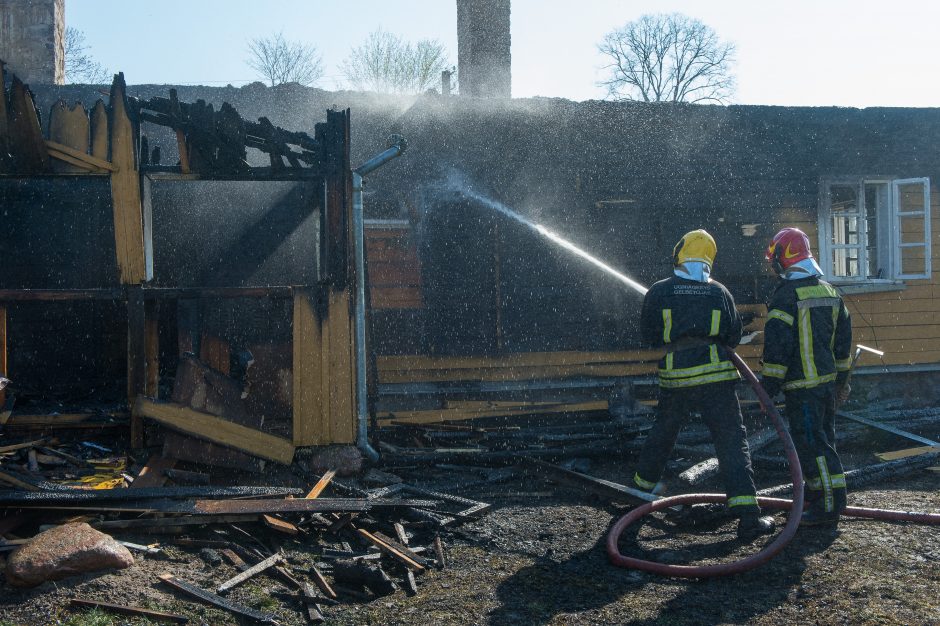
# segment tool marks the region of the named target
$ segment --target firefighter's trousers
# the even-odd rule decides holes
[[[726,491],[730,511],[737,516],[751,515],[759,511],[756,501],[753,474],[743,422],[734,381],[725,381],[677,389],[660,389],[657,418],[642,450],[633,482],[641,489],[652,490],[661,477],[681,429],[689,420],[692,412],[699,412],[710,432],[714,443],[722,482]]]
[[[809,389],[786,391],[786,412],[795,446],[800,460],[806,485],[806,499],[826,512],[840,511],[846,507],[846,484],[843,466],[836,449],[835,428],[835,394],[834,383],[828,383]]]

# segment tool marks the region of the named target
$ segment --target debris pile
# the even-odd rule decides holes
[[[399,591],[415,596],[422,576],[430,570],[445,568],[445,543],[453,527],[486,514],[492,505],[406,483],[394,474],[373,469],[358,478],[340,479],[334,469],[317,476],[294,464],[271,482],[298,486],[218,485],[239,477],[205,473],[192,466],[155,454],[141,464],[131,455],[113,455],[110,448],[89,442],[37,439],[0,446],[0,479],[10,488],[0,491],[0,553],[7,552],[5,576],[10,585],[28,587],[82,573],[134,567],[134,558],[170,561],[168,552],[182,550],[193,560],[201,559],[211,566],[211,586],[180,573],[163,572],[153,581],[156,588],[175,597],[206,604],[258,622],[278,623],[278,615],[245,601],[237,591],[250,578],[271,577],[291,591],[274,594],[315,623],[323,622],[331,607],[345,603],[366,603]],[[77,611],[94,606],[101,610],[184,623],[185,616],[112,602],[112,598],[73,597],[70,606]]]

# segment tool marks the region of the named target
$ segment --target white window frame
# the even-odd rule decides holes
[[[892,181],[892,195],[893,203],[891,208],[892,212],[892,262],[896,278],[903,280],[908,279],[929,279],[931,275],[931,227],[929,178],[909,178],[907,179],[897,179]],[[923,184],[923,210],[900,212],[900,185]],[[903,217],[917,217],[922,216],[924,223],[924,241],[903,243],[901,235],[901,222]],[[921,247],[925,249],[923,272],[904,274],[901,253],[903,248],[916,248]]]
[[[818,238],[819,260],[824,273],[831,282],[845,284],[895,285],[904,280],[927,279],[931,278],[930,181],[927,177],[901,179],[893,176],[852,176],[821,179],[818,212]],[[831,200],[831,190],[832,186],[855,186],[857,190],[857,212],[859,243],[855,245],[838,245],[833,243]],[[870,184],[888,185],[889,206],[879,211],[877,240],[880,260],[884,261],[882,278],[868,278],[868,230],[865,186]],[[833,259],[834,249],[858,249],[858,266],[865,275],[853,276],[834,276]],[[924,196],[924,210],[899,212],[900,196],[900,186],[910,184],[922,184]],[[925,249],[925,260],[923,272],[903,273],[901,248],[921,247]],[[902,243],[901,238],[901,219],[921,216],[924,220],[924,241]]]

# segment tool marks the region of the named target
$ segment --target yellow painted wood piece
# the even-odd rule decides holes
[[[347,290],[339,292],[330,292],[327,324],[329,328],[328,364],[329,385],[325,388],[329,390],[329,433],[330,443],[352,443],[355,439],[356,420],[355,411],[355,379],[354,375],[355,361],[354,357],[355,351],[352,334],[351,293]]]
[[[252,455],[287,465],[292,462],[295,449],[291,442],[285,439],[244,426],[173,403],[156,403],[143,397],[138,397],[135,407],[136,413],[178,431],[229,447],[244,451]]]
[[[911,448],[888,452],[876,453],[875,456],[883,461],[888,461],[931,453],[940,453],[940,446],[923,446]]]
[[[328,406],[324,404],[323,383],[328,380],[322,366],[322,354],[323,344],[320,324],[316,317],[313,305],[313,295],[307,290],[297,289],[294,294],[293,307],[293,344],[292,417],[293,421],[292,434],[294,445],[303,446],[325,443],[324,410],[328,411]]]
[[[106,175],[107,171],[87,163],[81,160],[51,148],[47,149],[48,156],[54,161],[52,161],[54,171],[62,173],[77,174],[97,174]],[[63,163],[70,164],[68,168],[57,167],[56,163]]]
[[[111,161],[116,169],[111,175],[111,182],[117,263],[122,284],[138,284],[148,279],[146,269],[140,184],[135,151],[136,134],[126,108],[123,74],[119,74],[112,85],[110,101],[111,111],[110,143]]]
[[[305,499],[316,499],[328,485],[335,475],[337,471],[331,469],[324,473],[324,474],[305,497]]]
[[[99,99],[93,108],[90,114],[90,155],[104,161],[108,160],[109,146],[108,117],[107,109],[103,101]]]
[[[79,161],[92,168],[114,172],[117,168],[113,164],[106,160],[84,153],[82,153],[66,145],[55,142],[50,140],[46,140],[47,149],[61,153]]]
[[[72,107],[68,106],[61,98],[51,107],[48,125],[48,134],[49,138],[46,142],[47,148],[52,144],[67,150],[57,150],[81,161],[74,153],[87,154],[89,147],[89,119],[83,105],[79,103]],[[69,160],[60,158],[57,154],[50,151],[50,156],[58,158],[58,162],[51,162],[53,171],[67,173],[85,171],[87,168],[80,164],[76,164]]]

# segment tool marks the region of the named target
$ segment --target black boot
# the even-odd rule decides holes
[[[801,517],[800,526],[834,526],[839,522],[840,508],[827,511],[823,499],[810,502],[805,508]]]
[[[737,531],[737,536],[739,540],[748,543],[754,541],[758,536],[769,534],[773,532],[775,524],[773,518],[769,516],[761,517],[756,512],[755,514],[741,517],[738,524]]]

